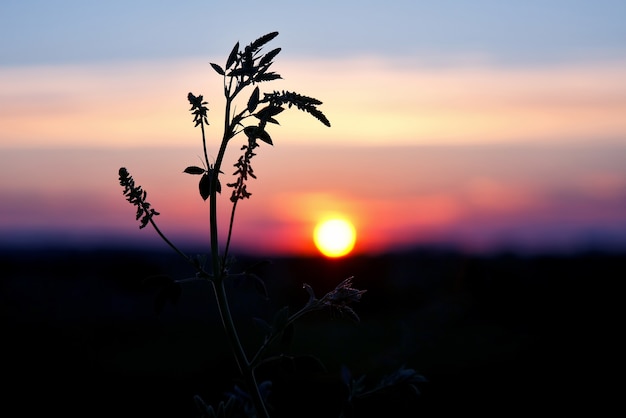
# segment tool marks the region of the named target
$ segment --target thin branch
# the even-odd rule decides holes
[[[228,255],[230,245],[232,237],[232,232],[237,204],[239,200],[238,199],[233,202],[230,218],[228,233],[223,259],[226,260]]]

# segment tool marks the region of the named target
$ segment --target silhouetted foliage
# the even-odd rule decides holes
[[[141,219],[140,229],[150,223],[163,240],[196,269],[195,277],[175,281],[166,277],[155,277],[147,282],[157,287],[155,307],[161,313],[167,301],[176,302],[180,295],[183,283],[203,279],[212,284],[223,325],[244,382],[242,387],[236,386],[233,392],[215,408],[205,403],[199,395],[193,399],[202,417],[233,417],[242,411],[248,416],[269,417],[268,403],[272,388],[271,381],[257,383],[255,373],[256,367],[272,363],[278,358],[284,367],[288,348],[293,339],[295,322],[307,313],[325,309],[358,322],[360,318],[350,305],[360,301],[365,291],[352,288],[353,277],[347,279],[318,299],[310,285],[303,286],[310,296],[302,308],[292,313],[288,306],[278,309],[269,321],[259,318],[253,319],[265,336],[260,346],[250,358],[242,345],[230,311],[224,281],[239,283],[243,281],[252,284],[265,298],[269,297],[267,288],[256,272],[258,266],[254,265],[237,274],[230,271],[233,265],[229,252],[234,219],[238,202],[251,197],[248,187],[248,180],[257,178],[251,163],[261,143],[275,144],[266,127],[279,124],[278,117],[287,109],[295,108],[309,114],[329,128],[331,123],[318,107],[323,103],[314,98],[294,92],[284,91],[261,92],[259,85],[282,77],[270,69],[281,48],[275,48],[264,54],[263,47],[277,36],[279,32],[270,32],[241,49],[238,41],[231,51],[224,66],[211,63],[212,69],[223,78],[225,101],[225,127],[215,161],[209,161],[205,128],[209,124],[207,103],[202,95],[187,94],[194,125],[201,128],[204,168],[193,165],[184,168],[183,173],[200,176],[198,186],[201,198],[209,203],[209,216],[210,254],[188,257],[161,232],[152,217],[158,214],[145,199],[147,194],[138,186],[125,168],[119,169],[120,183],[124,188],[124,194],[129,202],[137,207],[137,219]],[[232,208],[224,252],[220,253],[217,219],[217,195],[221,193],[221,169],[226,149],[239,134],[246,138],[240,148],[242,154],[234,164],[235,180],[225,185],[233,189],[230,198]],[[413,385],[421,380],[412,369],[401,369],[380,384],[385,387],[401,384]],[[234,103],[239,94],[248,87],[253,89],[240,111],[234,111]],[[360,386],[352,380],[344,382],[352,397],[361,396]]]

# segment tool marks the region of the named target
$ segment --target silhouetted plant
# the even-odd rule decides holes
[[[136,217],[142,229],[150,224],[169,246],[195,268],[195,278],[174,281],[161,277],[152,281],[162,289],[157,298],[157,307],[161,309],[167,300],[177,300],[182,282],[190,280],[206,280],[212,284],[219,312],[237,364],[245,384],[245,390],[238,387],[216,408],[206,404],[198,395],[194,399],[202,417],[233,417],[236,409],[243,410],[248,416],[268,417],[267,395],[271,388],[270,382],[257,383],[255,371],[260,364],[271,360],[265,357],[268,350],[278,339],[284,340],[291,335],[294,322],[305,314],[322,309],[329,309],[356,321],[360,319],[350,305],[360,300],[365,290],[352,289],[352,278],[348,278],[321,298],[317,298],[310,285],[302,285],[309,295],[309,301],[297,312],[291,314],[287,306],[276,312],[271,323],[255,317],[256,322],[265,333],[263,343],[249,359],[241,343],[228,303],[225,281],[244,278],[254,280],[263,293],[267,293],[263,282],[254,272],[254,266],[239,273],[230,272],[229,252],[235,215],[238,202],[252,195],[247,186],[250,179],[257,179],[251,162],[262,142],[273,146],[273,140],[267,130],[268,124],[278,124],[276,117],[286,109],[294,107],[311,115],[329,128],[331,123],[318,108],[323,102],[311,97],[288,91],[260,92],[259,84],[282,78],[278,73],[269,70],[281,49],[277,47],[263,54],[263,47],[277,36],[278,32],[270,32],[241,49],[238,41],[230,53],[224,66],[211,63],[213,70],[222,77],[226,103],[222,138],[214,163],[209,160],[205,127],[209,125],[207,103],[202,95],[187,94],[195,128],[200,126],[205,167],[189,166],[182,170],[187,174],[200,176],[198,187],[201,198],[209,203],[210,255],[190,257],[164,236],[154,219],[158,214],[146,200],[147,194],[133,179],[126,168],[119,168],[119,180],[127,200],[137,208]],[[240,149],[243,153],[234,164],[234,181],[225,183],[231,190],[230,200],[232,205],[224,250],[220,255],[217,215],[217,198],[221,193],[222,164],[227,147],[238,134],[243,134],[244,142]],[[249,86],[252,90],[243,109],[234,111],[234,100]],[[345,385],[351,388],[351,397],[360,395],[353,381],[348,380]]]

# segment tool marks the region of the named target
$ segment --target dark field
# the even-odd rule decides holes
[[[325,311],[304,318],[296,327],[292,342],[283,352],[291,356],[313,354],[325,364],[327,372],[304,370],[296,373],[279,367],[260,370],[261,377],[273,378],[273,396],[277,417],[333,417],[345,394],[340,377],[341,366],[347,366],[355,377],[366,373],[366,383],[373,385],[379,378],[404,365],[423,374],[429,382],[421,384],[419,398],[401,388],[355,403],[354,417],[426,417],[456,414],[482,416],[545,415],[561,416],[574,411],[601,416],[618,389],[609,383],[618,376],[616,357],[618,334],[622,331],[620,286],[626,277],[626,255],[587,252],[571,256],[518,256],[510,254],[471,256],[452,251],[418,250],[401,254],[336,260],[275,258],[259,272],[269,289],[269,302],[244,282],[231,292],[231,305],[246,347],[257,347],[262,334],[252,325],[251,316],[269,319],[272,313],[288,303],[294,312],[308,299],[301,283],[311,284],[319,297],[349,276],[355,276],[354,287],[369,290],[354,308],[362,318],[359,325]],[[177,279],[193,276],[193,271],[174,254],[130,251],[53,251],[21,252],[4,250],[0,256],[1,275],[3,411],[14,411],[6,416],[198,417],[192,398],[197,393],[208,401],[217,401],[238,382],[236,368],[222,331],[210,287],[205,282],[184,284],[178,304],[167,303],[159,315],[155,310],[156,291],[141,285],[146,276],[165,274]],[[244,268],[249,262],[243,258],[238,263]]]

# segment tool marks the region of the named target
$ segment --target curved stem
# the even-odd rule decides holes
[[[169,245],[173,250],[187,261],[193,265],[194,264],[190,257],[189,257],[176,247],[162,232],[158,227],[152,218],[150,218],[149,221],[152,226],[157,233],[165,243]]]
[[[212,276],[203,269],[203,267],[193,261],[193,259],[186,255],[179,249],[165,236],[152,218],[149,221],[152,226],[157,233],[165,243],[169,245],[173,250],[183,258],[197,270],[201,277],[208,278],[212,278]]]

